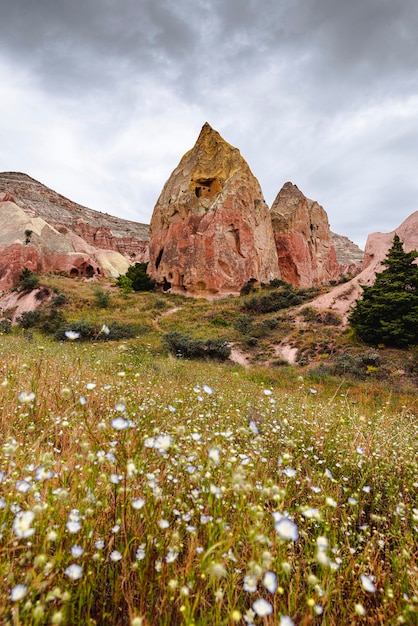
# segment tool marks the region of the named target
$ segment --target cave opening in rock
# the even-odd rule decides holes
[[[163,291],[167,291],[171,288],[172,284],[164,276],[163,283]]]
[[[159,253],[156,259],[155,266],[157,270],[161,262],[164,250],[163,248],[162,248]]]
[[[212,197],[221,190],[219,179],[213,178],[202,179],[197,180],[192,183],[196,197],[201,198],[208,198]]]

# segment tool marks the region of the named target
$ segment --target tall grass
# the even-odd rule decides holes
[[[0,619],[2,624],[128,625],[333,624],[417,624],[418,424],[413,397],[399,398],[374,389],[374,403],[368,387],[317,385],[298,377],[294,371],[280,370],[280,377],[267,370],[244,371],[236,366],[190,362],[157,355],[145,343],[133,342],[103,344],[59,343],[35,334],[32,342],[19,335],[3,335],[0,386]]]

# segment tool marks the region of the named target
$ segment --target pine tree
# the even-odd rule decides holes
[[[395,234],[392,246],[383,262],[385,269],[377,274],[373,285],[363,288],[362,298],[358,300],[350,316],[349,321],[359,337],[366,343],[374,345],[381,344],[388,346],[404,348],[409,346],[418,344],[418,266],[413,262],[418,256],[418,251],[405,252],[399,237]]]

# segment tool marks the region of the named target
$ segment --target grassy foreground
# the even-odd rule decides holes
[[[366,386],[314,384],[298,376],[297,370],[282,368],[273,376],[268,370],[245,370],[237,366],[189,362],[151,353],[144,342],[85,344],[15,334],[1,337],[2,353],[0,384],[0,620],[2,624],[189,625],[418,624],[418,471],[418,424],[414,399],[384,394],[372,397]]]

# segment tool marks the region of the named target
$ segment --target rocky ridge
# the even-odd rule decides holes
[[[14,286],[24,267],[38,273],[65,272],[72,276],[104,277],[115,277],[126,272],[131,262],[146,260],[148,255],[148,226],[109,216],[78,205],[24,174],[9,172],[0,173],[0,291]]]
[[[72,231],[94,247],[116,251],[134,261],[142,261],[147,259],[149,235],[149,226],[96,211],[78,204],[68,199],[27,175],[22,173],[14,172],[1,172],[0,177],[0,193],[13,200],[29,217],[39,217],[63,234]]]

